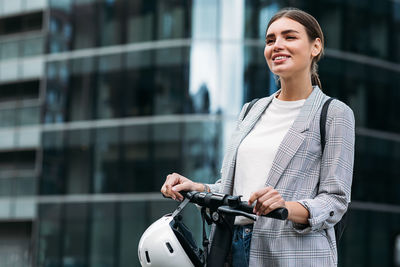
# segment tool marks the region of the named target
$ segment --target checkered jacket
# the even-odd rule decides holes
[[[346,211],[350,200],[354,155],[355,130],[353,112],[347,105],[336,99],[331,102],[328,111],[326,125],[326,142],[324,152],[321,156],[320,131],[320,116],[323,103],[329,98],[316,86],[305,102],[299,114],[280,145],[267,179],[264,186],[271,186],[277,190],[286,201],[297,201],[307,208],[310,214],[309,225],[296,224],[290,221],[281,221],[263,217],[259,217],[255,223],[250,248],[250,266],[304,266],[324,267],[337,265],[337,251],[334,230],[333,226],[338,222]],[[220,180],[210,186],[211,191],[232,195],[237,150],[241,142],[251,130],[271,102],[273,94],[256,102],[243,121],[244,114],[248,104],[243,107],[223,161]]]

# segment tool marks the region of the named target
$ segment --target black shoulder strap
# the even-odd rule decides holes
[[[322,154],[324,151],[325,146],[326,138],[325,140],[326,132],[326,125],[327,113],[329,106],[330,102],[334,99],[333,98],[329,98],[324,104],[322,108],[320,119],[320,128],[321,144]]]
[[[243,121],[244,119],[247,115],[250,110],[253,106],[253,105],[260,99],[256,98],[252,100],[247,107],[247,108],[243,117]]]
[[[327,113],[330,102],[335,98],[329,98],[324,104],[321,111],[320,122],[320,126],[321,144],[322,154],[324,151],[326,140],[325,138],[326,134],[326,125]],[[336,223],[334,227],[335,235],[337,246],[339,245],[339,242],[342,236],[346,226],[347,222],[347,217],[348,217],[347,213],[348,212],[344,213],[340,221]]]

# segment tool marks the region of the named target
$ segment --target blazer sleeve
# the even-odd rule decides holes
[[[207,184],[209,187],[211,192],[221,192],[221,188],[222,180],[220,177],[214,184]],[[242,108],[237,121],[236,124],[236,128],[237,130],[240,124],[244,118],[244,114],[246,109],[250,102],[247,102]],[[220,174],[222,178],[222,169],[221,167]],[[223,167],[223,164],[222,165]]]
[[[297,201],[301,204],[309,211],[310,217],[308,220],[309,225],[292,224],[298,233],[305,233],[317,231],[333,227],[342,217],[346,211],[351,198],[351,189],[353,172],[354,156],[355,134],[355,123],[353,111],[346,105],[338,100],[334,100],[329,108],[326,129],[326,142],[324,152],[322,156],[321,163],[320,178],[317,196],[312,199],[305,199]]]

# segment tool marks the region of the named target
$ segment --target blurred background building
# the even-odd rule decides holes
[[[320,65],[320,76],[326,93],[347,103],[354,111],[356,118],[356,148],[353,192],[348,225],[340,245],[340,266],[400,266],[400,110],[400,2],[396,0],[322,0],[304,1],[240,0],[0,0],[0,265],[5,267],[28,266],[138,266],[137,247],[140,236],[150,223],[176,207],[176,203],[162,198],[159,190],[166,175],[174,171],[204,182],[217,180],[225,146],[242,105],[251,99],[268,95],[277,89],[274,78],[268,70],[263,55],[265,31],[268,20],[280,7],[295,6],[311,13],[319,20],[326,36],[326,54]],[[200,231],[200,216],[190,216],[187,224]]]

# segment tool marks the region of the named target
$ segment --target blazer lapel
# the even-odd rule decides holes
[[[286,168],[291,160],[292,159],[303,142],[305,138],[311,122],[314,118],[318,109],[323,99],[324,95],[317,85],[315,86],[313,91],[310,95],[305,102],[293,124],[288,131],[279,147],[274,159],[273,163],[266,182],[266,186],[271,186],[275,188],[283,172]]]
[[[235,135],[232,138],[230,147],[233,149],[228,149],[227,153],[227,157],[224,161],[223,169],[227,171],[224,176],[222,187],[222,193],[230,194],[233,188],[233,181],[236,163],[237,150],[239,146],[242,141],[247,135],[255,125],[265,110],[271,102],[275,94],[271,95],[271,96],[258,100],[254,105],[251,110],[244,119],[239,125]],[[228,167],[227,164],[231,164]]]

